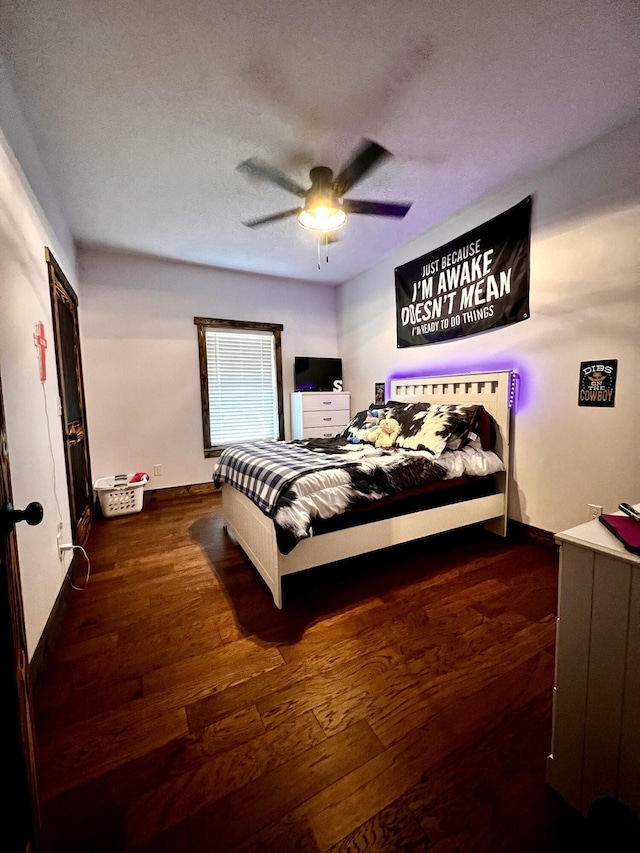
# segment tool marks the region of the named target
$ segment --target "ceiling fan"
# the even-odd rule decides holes
[[[244,161],[237,167],[239,171],[253,177],[271,182],[304,200],[303,205],[277,213],[252,219],[243,223],[252,228],[264,225],[295,215],[302,226],[319,234],[332,232],[345,225],[348,213],[403,218],[411,207],[411,203],[398,203],[347,199],[342,196],[392,154],[376,142],[364,139],[349,161],[334,178],[333,170],[325,166],[316,166],[310,170],[311,187],[306,189],[274,167],[256,158]]]

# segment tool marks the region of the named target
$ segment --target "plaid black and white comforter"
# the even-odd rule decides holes
[[[214,472],[214,484],[219,487],[225,482],[233,486],[247,496],[268,516],[273,517],[280,496],[296,479],[309,473],[358,464],[347,451],[351,449],[348,444],[343,452],[336,452],[336,444],[305,447],[306,442],[288,442],[271,440],[233,445],[224,451]],[[346,443],[341,439],[340,448]]]
[[[326,518],[415,486],[446,478],[449,468],[425,454],[396,448],[389,450],[377,449],[370,445],[351,445],[342,438],[328,439],[310,439],[290,442],[268,441],[230,446],[222,454],[212,477],[217,488],[227,482],[247,496],[268,516],[274,520],[278,547],[283,554],[288,554],[300,540],[311,535],[311,526],[314,518]]]

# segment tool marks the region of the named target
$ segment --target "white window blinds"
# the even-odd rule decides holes
[[[279,438],[278,397],[275,348],[275,339],[272,332],[263,331],[207,328],[205,333],[209,405],[210,442],[212,447],[238,442]]]

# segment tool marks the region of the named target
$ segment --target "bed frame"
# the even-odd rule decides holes
[[[283,555],[278,550],[273,522],[248,498],[227,483],[222,486],[223,523],[255,566],[270,590],[277,608],[282,608],[282,576],[425,537],[441,532],[482,522],[486,528],[502,536],[506,535],[508,497],[510,412],[514,375],[512,371],[488,372],[392,380],[390,399],[409,402],[422,401],[463,405],[482,404],[496,421],[497,435],[494,450],[504,464],[506,471],[497,475],[497,490],[495,494],[361,525],[357,527],[322,534],[300,541],[289,555]]]

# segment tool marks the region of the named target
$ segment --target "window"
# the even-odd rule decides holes
[[[282,325],[202,318],[196,317],[194,321],[198,328],[204,446],[205,456],[218,455],[225,446],[232,443],[268,439],[278,439],[284,436],[284,425],[281,358],[281,339]]]

